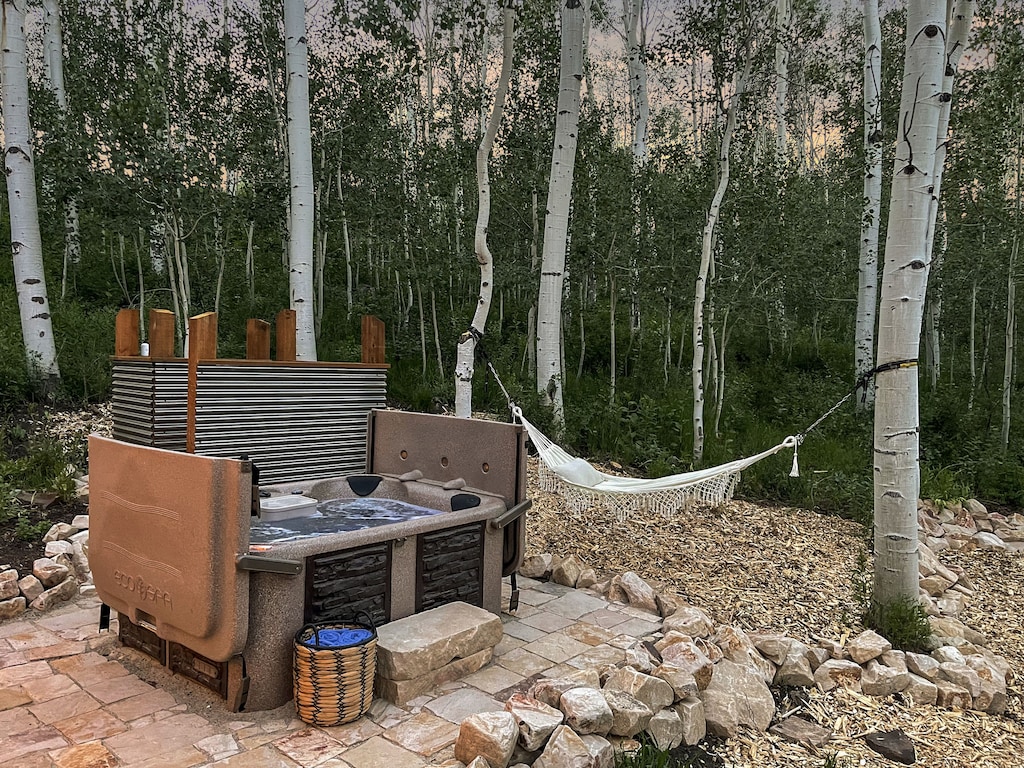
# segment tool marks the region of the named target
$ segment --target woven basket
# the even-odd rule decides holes
[[[363,612],[366,621],[344,621],[306,625],[296,634],[294,644],[294,698],[298,717],[306,723],[327,727],[348,723],[364,715],[371,705],[376,661],[377,634],[372,619]],[[321,634],[329,630],[368,630],[370,634],[367,638],[353,644],[340,647],[321,642]]]

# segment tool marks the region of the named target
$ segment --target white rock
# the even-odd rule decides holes
[[[552,568],[552,555],[548,553],[528,555],[524,558],[522,565],[519,570],[519,574],[525,578],[540,579],[546,578],[551,574]]]
[[[44,553],[46,557],[53,558],[60,554],[71,554],[73,550],[73,544],[67,540],[56,540],[45,543]]]
[[[604,684],[604,689],[624,691],[645,705],[653,713],[672,704],[675,698],[673,687],[665,681],[656,677],[642,673],[628,667],[623,667],[612,672]]]
[[[750,667],[724,659],[715,666],[714,674],[708,687],[699,694],[704,705],[707,728],[714,735],[730,738],[737,734],[740,726],[748,726],[764,732],[775,714],[775,702],[770,691],[760,675]]]
[[[1007,547],[1003,540],[999,536],[989,532],[980,531],[971,537],[978,545],[980,549],[1000,551],[1006,551]]]
[[[909,673],[905,669],[901,671],[881,664],[878,660],[873,659],[864,664],[861,680],[861,689],[866,694],[881,697],[888,696],[905,688],[909,683]]]
[[[819,688],[824,692],[830,691],[840,685],[859,690],[862,671],[860,665],[852,661],[832,659],[822,664],[814,674],[815,681]]]
[[[73,518],[71,526],[79,531],[83,531],[89,529],[89,515],[85,514],[86,515],[78,515]]]
[[[953,683],[968,691],[972,698],[977,697],[981,691],[981,681],[976,670],[964,663],[950,662],[941,662],[939,670],[940,678]]]
[[[590,688],[574,688],[563,693],[560,700],[559,707],[565,716],[565,723],[579,734],[586,734],[595,733],[599,735],[607,734],[612,725],[613,719],[612,712],[601,691]]]
[[[815,685],[814,673],[809,660],[810,656],[809,649],[797,641],[793,641],[787,655],[775,674],[774,679],[774,684],[788,686],[807,687]]]
[[[662,631],[667,634],[673,630],[692,637],[708,637],[713,631],[713,622],[704,611],[689,605],[682,605],[671,615],[663,620]]]
[[[763,656],[759,652],[743,630],[733,626],[721,625],[711,639],[721,650],[724,657],[737,663],[748,664],[761,674],[766,683],[771,684],[776,672],[774,664]]]
[[[933,682],[937,678],[940,662],[930,656],[911,652],[908,652],[905,657],[908,670],[914,674]]]
[[[677,701],[697,696],[699,690],[694,676],[687,670],[670,662],[666,662],[655,668],[652,674],[656,677],[663,680],[671,686]]]
[[[587,734],[580,737],[590,755],[590,762],[586,768],[613,768],[615,760],[615,751],[611,743],[606,739],[600,736],[593,734]]]
[[[30,603],[40,596],[46,589],[39,580],[33,575],[28,575],[18,581],[18,586],[22,595]]]
[[[473,714],[463,720],[455,745],[455,757],[464,763],[470,763],[478,757],[484,757],[492,768],[506,768],[513,752],[519,735],[519,730],[514,716],[510,712],[500,711]]]
[[[51,588],[64,581],[68,576],[69,570],[66,566],[59,564],[54,560],[50,558],[39,558],[33,562],[33,575],[40,580],[44,587]]]
[[[608,733],[614,736],[631,737],[641,732],[647,728],[653,714],[651,709],[632,695],[625,691],[613,689],[604,689],[602,693],[612,713],[613,719]]]
[[[555,730],[543,752],[534,764],[534,768],[596,768],[593,756],[586,742],[567,725],[562,725]]]
[[[937,688],[935,684],[929,680],[910,672],[907,686],[903,691],[903,695],[912,699],[915,705],[934,705],[937,697]]]
[[[551,580],[558,584],[570,587],[575,587],[577,581],[584,569],[583,565],[574,555],[570,555],[557,564],[553,566],[551,573]]]
[[[683,735],[682,721],[679,714],[673,709],[666,708],[656,713],[651,719],[646,731],[659,749],[673,749],[682,743]]]
[[[704,739],[707,732],[707,728],[703,702],[695,696],[683,700],[675,704],[674,708],[680,718],[682,729],[682,743],[688,746],[694,745]]]
[[[517,722],[519,731],[519,744],[528,751],[535,751],[540,750],[557,727],[562,724],[564,718],[562,712],[544,703],[520,693],[515,693],[505,702],[505,710],[511,713]]]
[[[0,572],[0,600],[7,600],[16,597],[20,594],[20,590],[18,580],[18,573],[16,569],[10,568]]]
[[[886,651],[891,650],[892,646],[890,642],[874,631],[869,629],[862,632],[847,644],[847,649],[852,659],[859,664],[863,664],[868,661],[878,657]]]
[[[661,652],[664,662],[672,664],[685,670],[693,676],[699,689],[703,690],[708,686],[714,673],[715,668],[711,660],[692,642],[679,642],[664,648]]]
[[[24,597],[19,596],[6,600],[0,601],[0,620],[4,620],[16,617],[25,612],[26,608],[26,601]]]
[[[655,591],[635,572],[628,571],[612,579],[612,585],[620,588],[625,594],[629,605],[653,614],[659,614]]]
[[[58,540],[63,540],[68,539],[73,534],[78,532],[78,529],[66,523],[55,523],[43,537],[43,543],[47,543]]]
[[[932,658],[940,663],[951,662],[961,664],[966,664],[966,660],[964,656],[956,647],[950,646],[941,646],[931,653]]]

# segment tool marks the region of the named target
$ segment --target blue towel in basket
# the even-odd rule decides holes
[[[351,628],[349,629],[322,629],[314,633],[305,644],[311,646],[318,644],[320,647],[341,648],[357,645],[366,641],[372,636],[372,632],[364,628]]]

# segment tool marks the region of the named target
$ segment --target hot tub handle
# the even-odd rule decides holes
[[[240,570],[277,573],[291,575],[298,575],[302,569],[302,565],[299,561],[250,555],[241,555],[236,558],[236,565]]]
[[[493,529],[502,529],[506,527],[511,523],[523,516],[532,506],[532,500],[528,499],[515,505],[500,516],[493,518],[489,521],[489,526]]]

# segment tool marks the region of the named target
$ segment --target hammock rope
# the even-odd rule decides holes
[[[540,485],[543,490],[559,494],[574,511],[582,512],[595,507],[608,509],[622,522],[629,514],[652,512],[668,517],[693,505],[717,506],[731,499],[743,470],[786,449],[793,449],[792,477],[799,477],[798,450],[807,435],[838,410],[861,389],[865,390],[878,372],[917,366],[917,360],[902,360],[881,364],[861,376],[851,390],[802,432],[788,436],[778,444],[760,453],[706,469],[649,479],[616,476],[602,472],[582,458],[575,457],[560,447],[527,419],[508,391],[483,348],[478,335],[476,349],[505,397],[513,418],[523,425],[541,460],[539,476]]]

